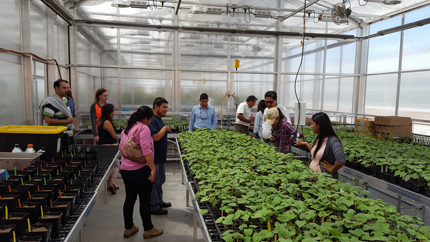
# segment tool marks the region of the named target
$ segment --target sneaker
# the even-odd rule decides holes
[[[163,230],[162,229],[158,229],[154,227],[153,228],[153,229],[146,231],[145,230],[143,235],[144,239],[150,239],[150,238],[158,236],[162,234],[163,232]]]
[[[173,205],[169,202],[165,202],[159,207],[164,208],[170,207]]]
[[[114,185],[113,184],[109,185],[108,190],[108,191],[112,193],[110,194],[116,194],[116,190]]]
[[[166,210],[164,210],[160,208],[158,210],[152,211],[151,210],[151,214],[156,215],[167,215],[168,211]]]
[[[124,232],[124,238],[128,238],[131,237],[131,236],[139,231],[139,229],[136,225],[132,225],[134,226],[130,229],[126,229]]]

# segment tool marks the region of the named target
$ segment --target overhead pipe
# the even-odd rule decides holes
[[[218,33],[235,34],[250,35],[273,36],[284,36],[295,37],[299,38],[303,36],[302,34],[297,32],[275,31],[251,30],[246,30],[223,28],[211,28],[193,27],[189,27],[153,25],[138,23],[131,23],[116,21],[97,20],[93,19],[86,20],[75,20],[76,25],[86,26],[107,27],[135,28],[142,28],[162,30],[176,30],[180,31],[197,32],[211,32]],[[343,39],[353,39],[356,37],[353,35],[331,34],[307,33],[306,36],[313,38],[320,38]]]

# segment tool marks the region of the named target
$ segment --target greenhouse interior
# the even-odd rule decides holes
[[[0,74],[2,108],[0,116],[0,241],[171,241],[227,242],[242,241],[430,241],[430,32],[430,2],[426,0],[51,0],[1,0],[0,5]]]

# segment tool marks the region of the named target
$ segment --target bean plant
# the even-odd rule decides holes
[[[381,140],[368,137],[358,136],[354,133],[343,130],[335,130],[342,143],[345,152],[347,156],[347,160],[351,162],[357,162],[366,166],[367,167],[372,167],[382,172],[390,172],[406,181],[412,180],[421,185],[430,186],[430,148],[421,144],[407,143],[400,143],[394,140]],[[306,141],[312,144],[316,137],[310,128],[304,129],[304,132]]]
[[[199,190],[195,197],[196,201],[209,203],[209,209],[199,210],[202,215],[216,218],[216,222],[223,230],[222,238],[227,242],[240,241],[349,241],[428,241],[430,237],[430,227],[424,226],[420,218],[399,214],[394,206],[388,206],[384,201],[365,198],[363,194],[370,195],[368,191],[334,179],[326,174],[319,175],[291,156],[276,152],[275,148],[266,145],[245,135],[231,131],[202,129],[194,132],[184,132],[179,135],[183,160],[189,165],[194,177],[198,182]]]

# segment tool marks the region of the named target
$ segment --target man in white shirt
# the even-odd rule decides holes
[[[249,132],[249,126],[255,119],[255,118],[251,113],[251,109],[255,104],[257,99],[255,96],[251,95],[242,103],[238,106],[236,118],[236,125],[235,130],[241,133],[248,134]]]
[[[274,91],[269,91],[265,93],[266,110],[265,108],[264,113],[264,121],[266,120],[266,116],[267,110],[273,107],[275,107],[279,108],[287,120],[287,122],[291,124],[291,120],[289,114],[289,112],[287,108],[277,103],[277,93]],[[269,139],[272,134],[272,126],[264,123],[263,122],[262,139],[266,140]]]

